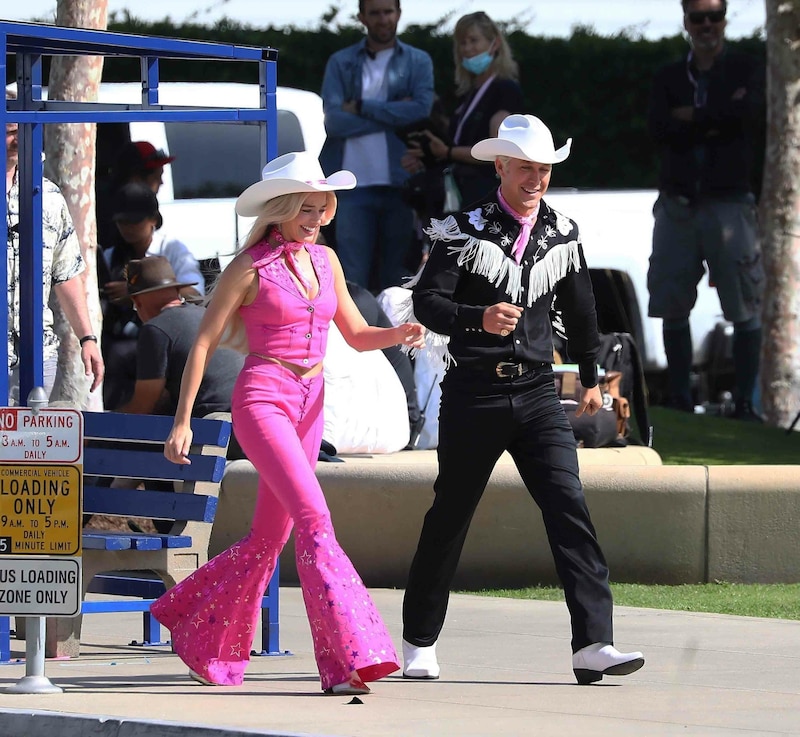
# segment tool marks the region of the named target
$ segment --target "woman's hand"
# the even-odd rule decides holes
[[[188,456],[192,441],[193,433],[189,425],[175,424],[172,429],[165,443],[164,454],[167,459],[174,463],[184,465],[190,465],[191,463]]]
[[[425,330],[424,326],[418,323],[406,322],[394,328],[398,333],[399,337],[398,344],[406,347],[417,349],[421,349],[425,347],[424,336]]]
[[[447,144],[428,130],[423,131],[429,142],[428,146],[431,153],[437,161],[446,161],[448,157],[449,148]]]

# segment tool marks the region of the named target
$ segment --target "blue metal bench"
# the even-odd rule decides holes
[[[190,465],[178,466],[163,458],[163,444],[172,426],[172,417],[84,412],[84,513],[115,516],[120,518],[143,517],[167,521],[169,529],[162,534],[85,529],[83,535],[83,600],[81,614],[133,611],[143,612],[143,644],[161,644],[159,624],[148,613],[152,601],[207,561],[208,544],[216,511],[219,486],[225,467],[225,455],[230,435],[230,422],[218,419],[194,419]],[[73,618],[49,618],[44,652],[49,657],[78,656],[80,649],[81,615]],[[262,603],[262,654],[279,654],[279,571],[277,566]],[[0,662],[10,658],[8,617],[0,617]],[[86,591],[114,595],[113,599],[85,601]],[[113,488],[121,481],[145,488]],[[174,491],[164,490],[164,481],[172,483]]]

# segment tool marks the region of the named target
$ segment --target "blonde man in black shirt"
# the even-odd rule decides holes
[[[439,678],[435,647],[445,618],[450,588],[470,522],[497,460],[506,449],[512,456],[528,490],[541,509],[557,571],[563,586],[572,624],[573,671],[580,684],[600,681],[604,675],[628,675],[645,664],[641,652],[621,653],[613,647],[612,603],[608,570],[589,515],[579,477],[575,438],[555,390],[552,368],[553,350],[550,311],[555,297],[568,335],[570,357],[578,364],[583,392],[577,414],[594,414],[602,405],[596,362],[599,345],[594,299],[577,224],[543,202],[554,164],[567,159],[572,139],[556,151],[551,133],[541,120],[531,115],[509,115],[500,126],[498,136],[481,141],[472,148],[473,158],[493,162],[500,180],[500,188],[462,212],[431,222],[427,231],[434,246],[412,292],[415,317],[428,328],[426,343],[440,346],[450,364],[442,384],[438,449],[439,467],[434,503],[426,516],[409,577],[403,606],[405,678]]]

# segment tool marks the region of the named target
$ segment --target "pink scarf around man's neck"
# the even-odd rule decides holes
[[[523,256],[533,227],[537,219],[540,206],[539,202],[533,212],[530,216],[522,216],[509,205],[503,196],[501,190],[498,188],[498,199],[502,209],[512,217],[520,224],[521,228],[516,240],[512,248],[512,255],[518,265],[521,261]]]

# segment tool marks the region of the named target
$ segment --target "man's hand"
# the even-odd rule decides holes
[[[81,348],[81,359],[84,365],[86,377],[93,376],[93,381],[89,392],[94,392],[103,380],[105,367],[100,348],[95,340],[86,340]]]
[[[342,105],[342,109],[343,111],[351,114],[358,115],[357,102],[354,100],[345,101]]]
[[[591,388],[582,387],[581,401],[575,413],[575,417],[579,417],[585,412],[591,416],[595,415],[602,407],[603,404],[602,395],[598,384]]]
[[[423,152],[421,148],[417,148],[411,147],[402,155],[400,163],[404,170],[411,174],[414,174],[423,171],[425,167],[422,162]]]
[[[515,330],[519,319],[523,312],[522,308],[509,303],[502,302],[486,308],[483,315],[482,326],[485,332],[500,335],[504,337]]]

